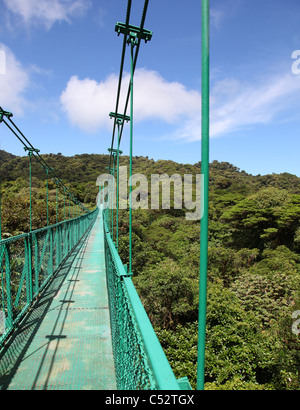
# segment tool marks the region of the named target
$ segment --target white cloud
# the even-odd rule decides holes
[[[267,124],[282,118],[284,112],[296,106],[300,89],[300,76],[295,76],[290,73],[273,77],[265,77],[253,83],[245,83],[235,79],[225,79],[215,84],[211,90],[211,137],[218,137],[259,124]],[[193,141],[201,139],[201,94],[195,90],[188,90],[184,85],[177,82],[168,82],[157,72],[144,69],[138,69],[135,76],[134,95],[134,121],[139,122],[151,119],[158,119],[171,125],[172,129],[169,135],[163,137]],[[65,90],[61,96],[61,104],[71,123],[88,132],[96,132],[100,127],[110,128],[111,124],[108,114],[115,109],[115,103],[118,79],[116,75],[112,75],[102,82],[98,83],[94,80],[88,79],[82,80],[75,76],[71,78]],[[123,112],[125,94],[123,92],[120,104],[120,111]],[[130,75],[126,74],[123,83],[128,87]],[[127,92],[126,86],[123,91]]]
[[[210,13],[210,14],[212,25],[216,27],[216,28],[220,28],[220,25],[223,20],[225,16],[225,14],[223,10],[215,8],[211,8]]]
[[[109,113],[114,110],[116,90],[117,90],[117,77],[114,75],[110,75],[104,82],[98,83],[94,80],[88,78],[81,80],[76,76],[73,76],[69,81],[66,88],[60,98],[62,106],[72,124],[77,126],[87,132],[95,132],[100,128],[110,126]]]
[[[220,29],[225,23],[228,24],[232,19],[237,17],[243,9],[246,0],[222,0],[222,2],[217,2],[212,4],[210,8],[210,12],[211,24],[212,28]]]
[[[5,46],[6,45],[0,43],[0,49],[5,53],[6,67],[5,74],[0,75],[0,106],[6,110],[11,111],[15,114],[21,115],[26,105],[28,104],[25,97],[25,93],[29,87],[30,83],[30,76],[28,72],[17,59],[10,49]]]
[[[197,91],[191,90],[187,90],[182,84],[175,82],[168,82],[156,72],[143,69],[136,69],[134,85],[134,120],[138,122],[149,119],[159,119],[168,123],[174,124],[179,123],[184,116],[194,115],[201,108],[201,96]],[[101,127],[111,127],[111,121],[109,118],[109,113],[115,110],[118,79],[116,75],[110,75],[105,81],[98,83],[95,81],[87,78],[82,80],[75,76],[70,79],[65,90],[61,96],[61,103],[71,123],[88,132],[95,132]],[[125,98],[127,94],[129,82],[129,74],[125,74],[123,81],[124,87],[120,102],[120,111],[124,110]]]
[[[176,82],[169,82],[163,78],[160,74],[154,71],[149,71],[145,69],[140,69],[136,71],[135,82],[135,92],[134,96],[135,106],[135,119],[139,121],[156,118],[172,124],[180,123],[185,116],[195,116],[201,107],[201,96],[199,92],[194,90],[188,90],[183,84]]]
[[[49,29],[51,28],[54,23],[62,21],[70,22],[71,18],[83,14],[91,4],[89,0],[3,0],[7,8],[11,14],[21,18],[26,25],[42,25]]]
[[[266,125],[276,121],[289,120],[291,113],[295,108],[299,110],[300,76],[295,76],[290,73],[283,75],[279,75],[272,77],[265,76],[262,80],[251,83],[247,83],[234,79],[225,79],[215,84],[211,89],[210,130],[210,135],[212,138],[219,137],[235,132],[241,131],[247,128],[260,124]],[[169,137],[180,140],[191,141],[201,140],[201,113],[197,115],[188,117],[181,127],[180,127]]]
[[[231,79],[227,79],[220,82],[212,89],[211,114],[211,137],[220,136],[257,124],[267,124],[280,118],[281,114],[294,108],[296,103],[299,107],[298,98],[300,87],[300,76],[293,76],[290,72],[283,75],[279,75],[271,77],[266,77],[258,82],[250,84],[243,83],[237,80]]]

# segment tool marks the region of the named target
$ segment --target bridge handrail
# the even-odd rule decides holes
[[[112,337],[118,390],[138,390],[142,389],[159,390],[180,390],[181,386],[176,379],[169,363],[157,337],[132,281],[131,277],[127,275],[127,270],[123,264],[113,241],[104,217],[105,241],[108,287],[110,304]]]
[[[63,262],[93,224],[98,214],[99,210],[97,207],[95,210],[82,216],[62,222],[27,233],[16,236],[0,241],[0,351],[5,342],[26,314],[40,293],[56,273]]]
[[[83,217],[87,216],[91,216],[93,213],[97,211],[97,208],[89,213],[75,218],[70,219],[65,221],[59,222],[56,224],[51,225],[40,228],[36,230],[32,230],[31,232],[23,233],[9,237],[5,239],[0,240],[0,246],[8,243],[13,242],[19,239],[25,238],[38,233],[49,230],[49,229],[53,229],[60,226],[65,224],[66,222],[78,220]]]

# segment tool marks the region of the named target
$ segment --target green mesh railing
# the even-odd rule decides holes
[[[83,216],[73,219],[48,227],[10,238],[0,242],[0,349],[2,348],[5,341],[16,327],[28,310],[41,291],[55,274],[69,254],[96,220],[99,210],[97,207],[96,210]]]
[[[105,216],[104,218],[106,264],[110,313],[112,338],[117,384],[118,390],[176,390],[183,389],[183,380],[177,381],[170,366],[134,286],[131,277],[127,275],[127,270],[122,263],[111,236]]]

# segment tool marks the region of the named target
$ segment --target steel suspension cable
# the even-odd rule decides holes
[[[127,34],[125,34],[124,38],[122,55],[121,66],[120,76],[119,80],[117,100],[116,113],[118,112],[120,94],[123,72],[124,58],[125,56],[124,45],[126,49],[126,43],[128,43]],[[140,26],[139,30],[142,31],[144,28],[146,18],[149,4],[149,0],[145,0]],[[138,38],[138,40],[134,57],[133,69],[133,73],[135,73],[140,47],[141,42],[142,38]],[[130,97],[131,89],[131,83],[129,82],[127,95],[125,104],[124,113],[124,118],[127,114]],[[116,126],[116,122],[115,120],[114,125],[112,141],[111,149],[113,149],[115,134]],[[124,123],[123,123],[120,130],[119,135],[119,145],[120,145],[124,127]],[[129,23],[130,12],[128,15],[128,10],[127,8],[126,27]],[[111,168],[112,157],[110,155],[110,163],[109,167]],[[131,3],[130,6],[131,8]]]
[[[145,21],[147,13],[149,2],[149,0],[145,0],[143,11],[143,13],[140,25],[140,31],[144,30]],[[136,51],[134,56],[133,69],[133,73],[135,73],[140,47],[141,42],[141,38],[139,38],[136,47]],[[131,84],[129,84],[128,89],[127,96],[125,104],[124,113],[124,117],[127,113],[128,108],[131,90]],[[121,128],[119,139],[119,145],[121,142],[121,140],[123,132],[124,126],[124,122]]]
[[[140,27],[129,25],[131,2],[128,3],[126,22],[125,24],[117,23],[115,30],[118,34],[124,34],[124,38],[118,87],[116,109],[115,113],[110,113],[110,117],[115,118],[114,122],[113,133],[110,151],[110,157],[108,170],[114,177],[115,169],[115,161],[117,158],[118,170],[119,166],[119,151],[124,125],[126,118],[130,120],[130,176],[129,211],[129,275],[132,275],[132,193],[133,157],[133,80],[142,39],[146,42],[152,39],[152,32],[144,29],[145,22],[149,3],[149,0],[145,0]],[[120,95],[122,82],[126,44],[128,44],[131,48],[130,58],[131,62],[130,79],[125,106],[123,115],[118,113]],[[118,135],[117,150],[113,149],[114,145],[115,133],[118,124]],[[130,117],[126,116],[129,103],[130,99]],[[113,227],[114,221],[112,216],[111,227],[112,225],[111,232],[113,238]],[[118,202],[116,206],[120,206]]]
[[[124,38],[122,52],[121,62],[120,69],[118,86],[117,97],[115,112],[116,113],[118,113],[120,99],[122,82],[123,78],[123,73],[125,57],[127,45],[127,35],[125,35]],[[130,17],[131,12],[132,0],[128,0],[126,18],[126,25],[129,25]],[[111,149],[113,149],[114,144],[114,140],[116,129],[116,121],[114,121],[113,135],[112,138]],[[111,152],[109,167],[111,168],[112,153]]]
[[[34,150],[34,155],[36,159],[41,165],[41,166],[49,169],[51,173],[53,178],[59,181],[60,185],[60,188],[65,189],[71,196],[73,203],[75,198],[74,198],[72,193],[57,176],[54,171],[53,168],[49,167],[46,161],[41,156],[39,153],[25,136],[11,119],[10,117],[8,118],[10,122],[19,133],[21,136],[21,138],[17,134],[6,122],[3,118],[3,121],[7,126],[22,143],[23,143],[24,147],[28,147],[25,143],[26,142],[28,144],[30,148]],[[23,140],[22,142],[22,138],[23,138],[25,142]]]
[[[14,122],[11,118],[12,114],[3,110],[0,106],[0,122],[4,122],[7,127],[17,138],[23,145],[25,150],[30,152],[31,156],[33,156],[40,164],[47,174],[47,179],[50,171],[52,179],[57,182],[57,188],[62,190],[67,193],[72,202],[81,207],[85,212],[90,212],[73,194],[68,187],[67,188],[64,184],[54,171],[48,164],[43,157],[39,154],[39,150],[36,149],[26,137],[19,128]],[[4,116],[8,119],[9,123],[5,120]],[[48,173],[45,171],[48,170]]]

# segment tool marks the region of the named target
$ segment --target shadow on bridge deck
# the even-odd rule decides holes
[[[103,225],[101,211],[94,226],[73,251],[51,283],[44,291],[11,339],[0,356],[0,390],[111,390],[116,388],[114,364],[111,341],[111,334],[106,279]]]

